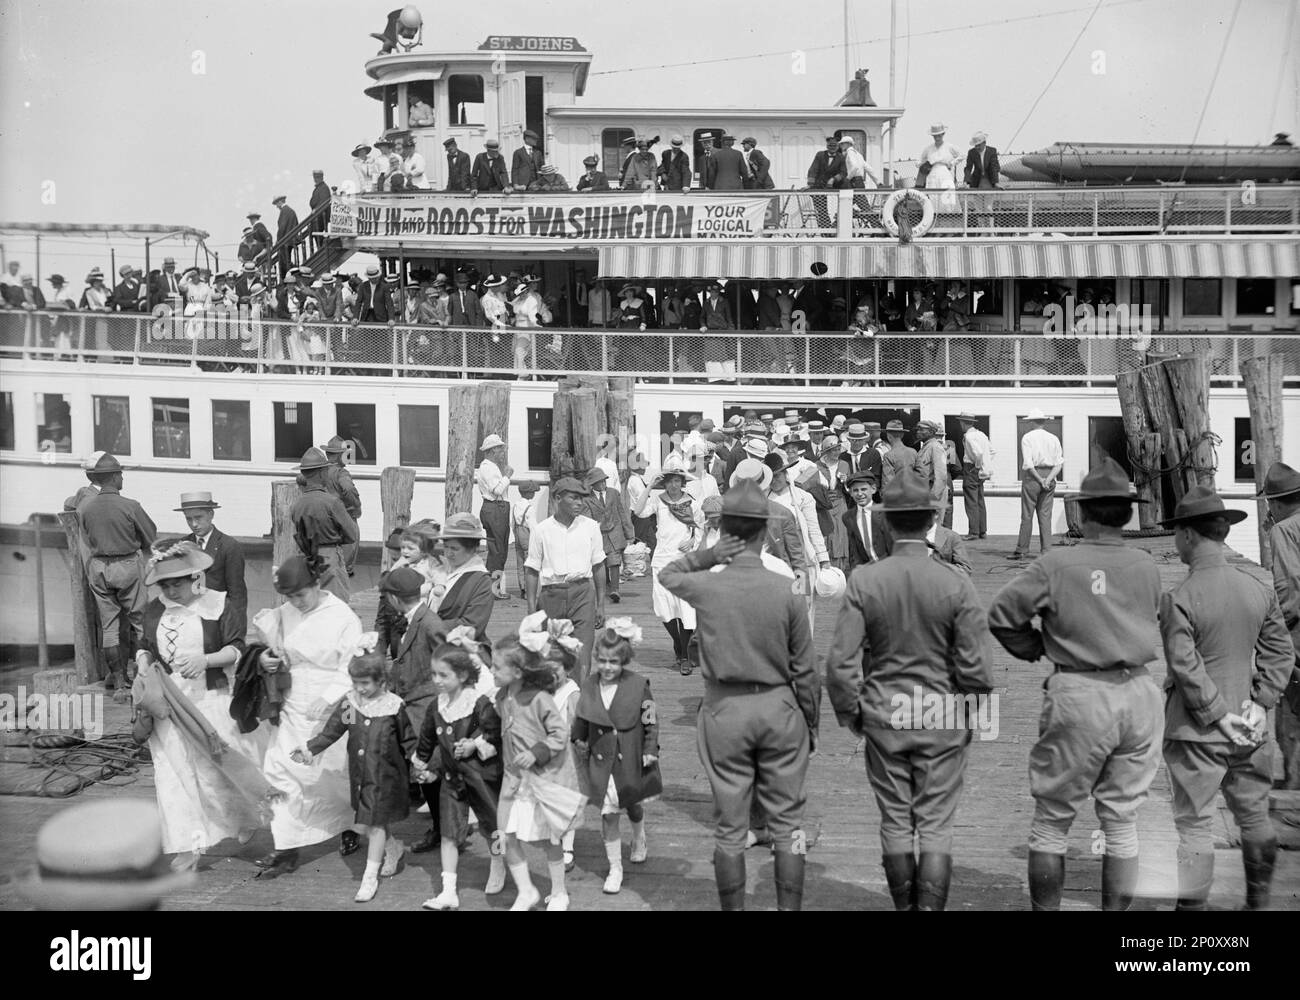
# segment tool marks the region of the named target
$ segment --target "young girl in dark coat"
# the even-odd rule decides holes
[[[459,857],[458,843],[468,823],[468,810],[472,807],[490,852],[490,872],[484,894],[491,895],[502,891],[507,873],[500,847],[496,842],[496,816],[502,776],[501,757],[501,723],[491,698],[475,689],[487,668],[478,654],[454,644],[445,644],[435,650],[431,668],[438,697],[426,714],[413,762],[417,775],[431,772],[442,777],[439,801],[441,839],[442,893],[422,903],[425,910],[458,910],[457,876]]]
[[[603,837],[610,868],[603,891],[612,894],[621,890],[623,875],[619,814],[626,810],[631,821],[633,837],[630,862],[641,863],[647,859],[647,847],[642,802],[663,792],[658,763],[659,748],[656,709],[647,679],[634,671],[633,645],[641,639],[641,630],[628,618],[613,618],[595,639],[591,673],[583,683],[572,728],[572,740],[579,753],[593,801],[601,800]]]
[[[352,807],[356,810],[356,822],[367,827],[368,845],[366,868],[354,901],[367,903],[377,893],[378,877],[395,875],[405,849],[399,839],[388,837],[388,826],[409,816],[409,778],[407,760],[415,750],[416,738],[400,697],[385,687],[385,656],[377,647],[378,637],[374,632],[363,635],[348,668],[354,688],[337,703],[320,733],[290,755],[295,762],[308,765],[342,736],[347,735]]]

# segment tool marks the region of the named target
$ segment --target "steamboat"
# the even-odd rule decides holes
[[[1155,355],[1200,354],[1210,362],[1209,422],[1219,437],[1217,487],[1252,519],[1232,539],[1256,557],[1250,420],[1239,362],[1268,353],[1285,357],[1284,425],[1300,426],[1300,165],[1294,148],[1122,147],[1069,143],[1007,161],[1000,189],[921,192],[902,182],[889,151],[903,108],[877,106],[861,80],[838,105],[816,108],[598,108],[583,102],[592,56],[577,39],[492,36],[470,52],[402,45],[365,63],[380,134],[395,141],[410,137],[427,162],[430,190],[343,193],[305,219],[267,255],[322,272],[348,268],[355,253],[373,254],[399,286],[459,270],[537,276],[554,299],[551,324],[533,335],[522,370],[489,330],[452,328],[438,333],[405,324],[325,326],[326,358],[295,364],[282,347],[297,325],[243,316],[168,317],[120,313],[5,313],[0,332],[0,468],[1,645],[34,644],[38,568],[46,592],[49,641],[69,642],[68,557],[59,528],[47,521],[37,550],[32,518],[55,511],[84,483],[81,462],[91,451],[111,450],[129,467],[126,490],[156,516],[162,533],[185,531],[174,504],[182,489],[209,488],[220,498],[222,530],[246,538],[252,560],[270,563],[270,480],[290,478],[303,450],[338,434],[354,443],[352,472],[362,496],[361,534],[375,555],[381,539],[380,470],[399,465],[416,469],[414,512],[441,516],[445,499],[451,390],[473,378],[511,378],[508,444],[516,478],[548,479],[553,399],[559,379],[575,373],[633,378],[635,447],[655,465],[698,415],[720,423],[747,410],[812,419],[939,420],[960,448],[956,414],[974,413],[996,451],[988,504],[992,534],[1013,534],[1019,521],[1019,443],[1030,410],[1043,409],[1064,445],[1068,489],[1104,454],[1132,469],[1114,377]],[[507,158],[529,131],[550,163],[572,183],[592,154],[615,184],[632,138],[680,136],[695,172],[684,191],[446,193],[446,139],[473,155],[495,138]],[[771,162],[772,190],[706,191],[699,168],[723,133],[754,138]],[[808,166],[828,137],[851,138],[882,185],[873,189],[807,190]],[[664,305],[719,281],[739,330],[668,329]],[[591,324],[593,289],[615,291],[627,282],[649,303],[647,330]],[[788,324],[763,331],[744,321],[769,288],[794,300]],[[855,306],[866,302],[876,323],[868,335],[847,330]],[[1285,461],[1300,465],[1300,441],[1287,439]],[[58,322],[70,333],[60,345],[42,332]],[[373,576],[379,560],[363,558],[358,574]],[[416,104],[434,114],[412,122]]]

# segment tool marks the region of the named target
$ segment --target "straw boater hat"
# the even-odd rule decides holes
[[[309,471],[328,467],[331,463],[325,453],[320,449],[312,447],[306,450],[301,459],[298,471]]]
[[[869,436],[865,425],[861,423],[853,423],[848,426],[846,434],[847,439],[853,441],[866,440]]]
[[[881,492],[882,504],[881,510],[888,512],[934,511],[940,506],[931,498],[927,484],[911,470],[906,470],[894,478]]]
[[[967,411],[963,411],[955,418],[960,422],[975,424],[978,419]]]
[[[930,126],[929,133],[932,135],[946,134],[947,129],[945,125],[941,123],[935,123]]]
[[[833,435],[829,435],[823,439],[818,450],[820,456],[830,451],[839,451],[841,447],[840,443],[837,437]]]
[[[1160,522],[1162,526],[1171,527],[1209,520],[1222,520],[1231,525],[1246,520],[1247,512],[1226,508],[1222,499],[1213,489],[1199,485],[1187,492],[1175,507],[1174,515]]]
[[[216,510],[221,506],[213,500],[212,493],[208,491],[197,491],[193,492],[182,493],[180,499],[181,506],[173,510],[177,512],[184,512],[188,510],[203,509]]]
[[[486,538],[486,532],[478,517],[470,513],[457,513],[448,517],[441,530],[441,538],[450,539],[482,540]]]
[[[1277,499],[1300,494],[1300,473],[1285,463],[1275,461],[1268,469],[1265,479],[1263,489],[1256,495],[1258,499]]]
[[[18,890],[39,910],[91,910],[96,911],[153,910],[170,894],[189,887],[195,880],[194,871],[172,871],[162,852],[162,830],[156,803],[148,798],[90,800],[62,810],[42,826],[36,842],[37,870],[18,882]]]
[[[1086,502],[1098,500],[1120,500],[1143,503],[1150,502],[1138,498],[1137,494],[1131,489],[1128,475],[1115,460],[1107,456],[1082,479],[1079,491],[1064,498]]]
[[[739,462],[729,481],[729,489],[728,496],[741,483],[746,481],[755,482],[761,490],[766,491],[770,486],[772,479],[772,471],[760,458],[747,458]]]
[[[210,555],[198,548],[196,543],[186,540],[176,542],[168,547],[156,549],[149,562],[145,578],[146,585],[152,585],[167,579],[190,577],[211,567],[214,560]]]
[[[480,446],[480,451],[485,451],[505,445],[504,440],[499,435],[492,433],[485,438]]]
[[[743,445],[743,449],[747,455],[760,460],[766,457],[770,450],[767,442],[764,438],[756,436],[751,436],[744,441]]]

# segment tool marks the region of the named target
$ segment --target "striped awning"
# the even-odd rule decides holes
[[[1300,277],[1300,240],[1292,238],[1227,240],[1126,240],[920,241],[906,246],[883,238],[848,243],[775,240],[637,243],[599,247],[599,263],[601,276],[636,278],[667,277],[801,280],[813,276],[812,264],[826,264],[825,278],[970,278],[1209,277],[1276,278]]]

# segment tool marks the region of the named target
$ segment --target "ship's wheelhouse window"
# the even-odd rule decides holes
[[[528,443],[528,469],[533,470],[542,470],[549,469],[551,462],[552,424],[553,412],[552,408],[527,408]]]
[[[1169,279],[1131,279],[1130,284],[1130,306],[1138,308],[1140,316],[1145,308],[1149,308],[1153,317],[1167,317],[1169,313]]]
[[[430,405],[398,405],[399,429],[399,460],[403,466],[426,466],[435,467],[440,464],[439,447],[439,407]]]
[[[371,404],[341,404],[336,404],[336,434],[343,439],[345,446],[351,444],[353,453],[347,460],[349,464],[376,465],[376,423],[375,406]]]
[[[190,406],[188,398],[153,398],[152,403],[153,452],[155,457],[166,458],[190,458]]]
[[[455,74],[448,78],[449,123],[455,125],[484,125],[484,85],[482,77],[478,75]]]
[[[837,129],[832,134],[838,140],[846,137],[853,140],[855,150],[867,160],[866,137],[866,131],[859,129]]]
[[[70,406],[61,394],[39,393],[35,395],[37,423],[37,443],[39,452],[70,453],[72,449],[70,436],[71,424]]]
[[[0,396],[0,450],[11,451],[15,449],[15,435],[13,421],[13,393],[4,391]]]
[[[1183,295],[1183,315],[1188,316],[1217,316],[1222,314],[1222,280],[1217,278],[1189,278],[1184,280]]]
[[[398,87],[393,85],[383,87],[384,132],[395,129],[397,125]]]
[[[237,461],[251,461],[251,423],[249,402],[236,400],[212,400],[212,426],[213,456],[214,460]]]
[[[946,439],[954,444],[959,462],[965,462],[965,451],[964,428],[954,415],[944,415]],[[975,417],[975,427],[987,436],[990,432],[990,418],[986,415],[971,415]]]
[[[619,173],[626,156],[635,150],[635,146],[625,145],[623,141],[634,138],[634,131],[629,128],[605,128],[601,134],[602,166],[613,187],[617,187]],[[548,458],[546,467],[550,467]]]
[[[1089,416],[1089,454],[1090,470],[1095,467],[1106,457],[1111,458],[1123,468],[1132,482],[1133,470],[1122,417],[1112,416]]]
[[[308,402],[274,402],[273,410],[275,462],[298,462],[305,451],[313,445],[312,403]]]
[[[1020,444],[1025,434],[1034,429],[1036,425],[1031,423],[1023,417],[1017,417],[1017,428],[1016,449],[1017,481],[1023,480],[1025,473],[1022,467],[1023,463],[1019,460],[1021,452]],[[1052,417],[1043,423],[1043,428],[1060,439],[1062,438],[1062,421],[1060,417]],[[1064,465],[1057,478],[1058,482],[1064,481]]]
[[[1237,279],[1237,295],[1236,314],[1242,316],[1272,316],[1276,314],[1275,289],[1275,281],[1271,279]]]
[[[118,396],[93,396],[92,401],[93,431],[94,450],[111,452],[115,455],[129,455],[131,442],[129,411],[129,398]]]
[[[423,80],[407,83],[407,96],[408,113],[407,124],[409,128],[421,128],[434,127],[436,123],[434,81]]]
[[[1254,448],[1252,439],[1251,422],[1249,417],[1239,417],[1234,419],[1234,441],[1233,458],[1234,482],[1255,482]]]

